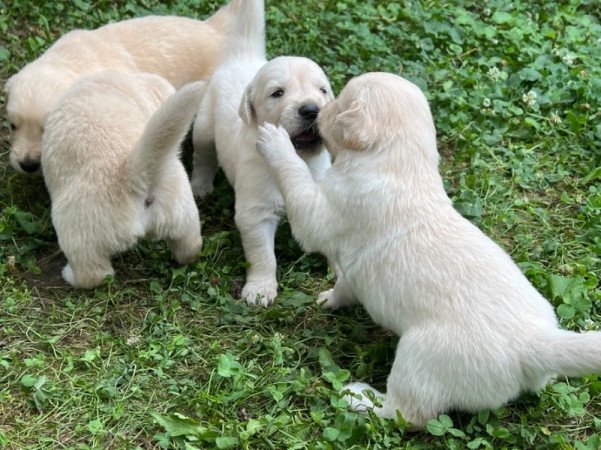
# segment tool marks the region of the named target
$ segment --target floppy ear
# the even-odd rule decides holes
[[[241,118],[246,125],[251,125],[256,123],[256,116],[252,101],[253,92],[252,91],[252,86],[248,85],[244,92],[243,96],[240,103],[238,113]]]
[[[376,138],[376,132],[373,126],[373,119],[368,111],[365,103],[359,100],[354,100],[348,109],[340,114],[335,118],[342,130],[343,142],[343,146],[348,149],[357,150],[363,150],[372,146]]]

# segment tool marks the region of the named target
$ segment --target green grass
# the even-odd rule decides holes
[[[42,180],[16,174],[8,165],[8,123],[1,116],[0,205],[0,448],[132,449],[136,448],[357,449],[481,448],[596,449],[601,446],[601,381],[598,376],[556,381],[538,394],[525,394],[502,409],[477,414],[451,413],[431,422],[426,432],[407,433],[402,422],[347,412],[335,389],[347,379],[362,379],[384,388],[397,339],[374,324],[360,306],[332,314],[314,305],[315,295],[332,281],[322,257],[302,254],[285,224],[276,237],[281,295],[270,309],[249,308],[236,299],[244,279],[245,262],[233,220],[233,193],[221,176],[215,193],[200,203],[205,245],[199,262],[182,268],[171,265],[167,247],[161,243],[145,242],[115,259],[116,277],[110,285],[91,291],[69,289],[59,278],[63,261],[49,217],[49,199]],[[564,328],[597,330],[601,321],[601,185],[601,76],[599,6],[597,1],[528,2],[524,0],[446,3],[432,0],[406,2],[290,0],[284,3],[268,1],[268,49],[271,55],[296,54],[310,56],[325,68],[337,92],[352,75],[377,70],[399,73],[421,85],[430,100],[439,134],[443,178],[458,209],[510,252],[534,285],[556,305]],[[67,30],[150,13],[172,13],[204,18],[218,7],[218,2],[145,0],[49,2],[0,1],[0,76],[3,82]]]

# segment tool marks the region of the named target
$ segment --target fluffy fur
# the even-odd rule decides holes
[[[194,261],[202,245],[199,216],[186,172],[178,157],[180,144],[193,120],[205,86],[204,81],[187,85],[178,92],[165,80],[153,74],[131,74],[112,72],[102,72],[80,80],[63,97],[48,118],[43,140],[42,162],[44,166],[45,180],[52,200],[52,219],[61,249],[69,261],[63,272],[64,279],[73,286],[87,288],[101,284],[107,275],[112,275],[111,256],[132,247],[140,237],[167,239],[177,262],[186,263]]]
[[[385,393],[373,392],[383,399],[381,407],[375,407],[362,392],[372,387],[358,382],[344,387],[354,395],[346,397],[355,409],[372,408],[381,417],[395,417],[397,410],[418,428],[447,410],[475,411],[499,407],[524,391],[541,389],[553,373],[572,377],[601,371],[601,332],[576,333],[560,329],[551,304],[537,292],[506,253],[452,207],[439,174],[435,130],[428,104],[418,86],[392,74],[372,73],[352,79],[337,99],[325,107],[319,115],[318,128],[329,150],[335,155],[335,162],[319,182],[315,182],[305,164],[296,154],[284,129],[268,125],[260,129],[257,147],[268,163],[283,194],[293,234],[307,250],[323,252],[337,267],[338,277],[334,288],[318,296],[328,309],[360,302],[377,323],[401,336]]]
[[[154,73],[166,79],[176,88],[193,81],[207,79],[219,61],[226,46],[233,19],[240,5],[245,0],[233,0],[231,4],[224,7],[205,22],[182,17],[166,16],[152,16],[127,20],[107,25],[94,30],[74,30],[63,36],[40,57],[27,65],[8,80],[5,86],[7,97],[7,115],[12,128],[10,162],[17,171],[25,173],[40,173],[40,158],[42,135],[48,115],[56,105],[59,98],[79,78],[103,70]]]
[[[194,125],[193,138],[195,152],[192,185],[195,194],[202,197],[213,190],[213,180],[218,164],[222,167],[228,180],[235,190],[235,220],[241,236],[246,258],[250,265],[241,296],[252,304],[259,303],[264,306],[270,304],[277,294],[276,263],[274,252],[274,235],[284,207],[283,199],[264,162],[255,149],[258,125],[266,122],[281,125],[293,136],[297,153],[308,165],[312,174],[316,176],[330,166],[330,157],[315,132],[315,119],[320,108],[333,99],[329,81],[319,66],[309,59],[297,57],[279,57],[266,62],[265,55],[263,1],[249,0],[243,6],[224,59],[211,78]]]

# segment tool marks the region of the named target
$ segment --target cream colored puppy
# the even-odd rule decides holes
[[[315,121],[320,108],[333,99],[329,81],[320,67],[309,59],[297,57],[279,57],[266,62],[265,55],[263,1],[249,0],[243,6],[224,59],[211,78],[194,125],[193,138],[195,152],[192,185],[195,194],[202,197],[213,190],[213,180],[218,164],[222,167],[228,180],[235,190],[235,221],[240,232],[246,258],[249,264],[246,283],[242,290],[242,297],[251,304],[259,303],[266,307],[277,296],[276,261],[274,251],[274,235],[284,208],[283,199],[263,160],[255,149],[258,125],[266,122],[283,126],[293,138],[295,151],[308,165],[312,174],[317,176],[330,166],[330,158],[315,131]]]
[[[42,136],[48,114],[52,111],[61,95],[77,80],[83,76],[104,70],[154,73],[168,80],[176,89],[187,83],[209,77],[222,55],[237,9],[244,0],[232,0],[231,4],[224,7],[205,22],[176,16],[152,16],[127,20],[107,25],[94,30],[74,30],[63,36],[40,57],[27,65],[8,80],[5,86],[7,97],[7,115],[12,129],[10,163],[16,170],[25,173],[40,173],[40,156]]]
[[[334,288],[318,296],[329,309],[360,302],[376,322],[401,336],[385,394],[373,390],[382,400],[382,407],[375,407],[362,392],[373,388],[357,382],[344,387],[354,395],[347,398],[355,409],[373,408],[378,416],[394,418],[397,410],[418,428],[447,410],[475,411],[499,407],[524,391],[537,390],[545,385],[552,374],[575,376],[601,371],[601,332],[577,333],[560,329],[552,307],[532,286],[508,255],[452,207],[439,174],[435,129],[427,101],[417,85],[392,74],[374,73],[351,79],[338,98],[320,112],[318,129],[335,160],[320,182],[315,182],[304,162],[296,154],[285,131],[268,124],[260,130],[257,147],[272,169],[285,201],[293,234],[308,251],[320,251],[338,266],[339,274]]]
[[[108,71],[86,77],[75,84],[62,98],[47,120],[42,146],[42,159],[46,183],[52,200],[52,220],[58,236],[59,245],[69,261],[63,272],[64,279],[75,287],[90,288],[101,284],[106,276],[114,273],[110,256],[129,249],[142,237],[167,240],[177,262],[187,263],[195,260],[202,244],[199,216],[186,172],[178,157],[180,144],[192,122],[206,83],[199,82],[188,85],[177,92],[167,81],[153,74],[128,74]]]

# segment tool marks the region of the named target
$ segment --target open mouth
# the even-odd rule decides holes
[[[311,149],[321,144],[321,140],[316,126],[311,126],[311,127],[302,131],[298,134],[292,137],[291,140],[296,150],[302,150]]]

